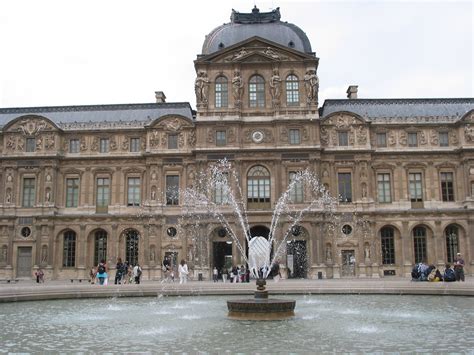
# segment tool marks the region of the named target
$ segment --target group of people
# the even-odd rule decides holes
[[[239,266],[234,266],[228,270],[225,266],[220,270],[216,267],[214,267],[213,272],[213,282],[218,282],[221,278],[224,283],[228,280],[232,283],[239,283],[250,282],[251,274],[250,269],[243,265]],[[277,282],[281,277],[280,268],[278,263],[274,263],[271,268],[270,272],[268,276],[272,277]],[[268,268],[264,267],[259,270],[259,277],[266,277],[268,272]]]
[[[163,264],[162,270],[163,270],[165,276],[162,282],[174,282],[174,271],[169,257],[165,257]],[[189,271],[188,266],[185,260],[183,259],[182,259],[178,267],[178,271],[179,281],[180,284],[186,283],[189,276]]]
[[[461,281],[465,281],[464,270],[464,265],[465,263],[460,253],[457,253],[453,266],[449,263],[445,264],[445,268],[442,273],[435,265],[429,265],[424,261],[417,264],[413,267],[411,274],[412,280],[417,281],[425,281],[436,282],[441,281],[448,282]]]
[[[122,262],[121,258],[117,258],[115,277],[115,284],[140,284],[140,281],[142,273],[142,269],[138,263],[133,266],[128,263],[128,261]],[[105,260],[103,258],[96,268],[92,268],[90,272],[90,280],[91,284],[97,283],[100,285],[107,285],[109,279],[108,268]]]

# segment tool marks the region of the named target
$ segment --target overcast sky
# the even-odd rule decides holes
[[[1,0],[0,5],[0,107],[40,106],[154,102],[154,91],[164,91],[168,102],[189,102],[195,107],[194,85],[195,73],[193,62],[201,51],[205,35],[217,26],[230,21],[231,8],[241,12],[250,12],[255,3],[263,13],[279,6],[283,20],[298,25],[309,37],[313,50],[320,59],[318,74],[320,78],[320,102],[328,98],[345,98],[347,86],[351,84],[359,85],[359,98],[474,97],[473,56],[473,1],[331,1],[177,0],[103,1],[95,0],[68,1],[62,0]]]

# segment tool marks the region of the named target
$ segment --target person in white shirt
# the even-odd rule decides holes
[[[140,280],[142,272],[142,270],[139,264],[138,264],[134,266],[132,273],[136,284],[140,284]]]
[[[182,259],[178,269],[179,274],[180,284],[188,282],[187,281],[187,275],[189,274],[188,267],[184,259]]]

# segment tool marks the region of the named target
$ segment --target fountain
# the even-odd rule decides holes
[[[311,171],[307,170],[296,173],[285,191],[278,200],[273,211],[268,239],[262,236],[251,236],[244,199],[236,170],[232,168],[232,163],[224,159],[217,162],[206,171],[199,174],[196,185],[184,191],[184,216],[193,220],[195,224],[200,224],[200,218],[217,219],[236,245],[247,265],[252,276],[256,281],[257,288],[253,299],[227,301],[229,317],[234,319],[263,320],[285,319],[294,316],[295,301],[268,298],[268,292],[265,288],[266,280],[270,274],[273,266],[284,252],[287,240],[293,233],[304,216],[310,213],[317,213],[325,215],[327,220],[331,221],[337,200],[330,196],[328,192]],[[305,198],[304,203],[292,203],[291,194],[297,188],[303,188],[305,192]],[[248,257],[245,249],[237,236],[239,232],[244,234],[248,247]],[[232,226],[234,221],[238,221],[239,230]],[[280,227],[285,222],[288,226],[283,232]],[[217,193],[224,198],[217,201],[215,197]],[[277,231],[282,232],[282,238],[277,238]],[[275,251],[271,258],[272,246]]]

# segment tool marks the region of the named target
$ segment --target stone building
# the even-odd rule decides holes
[[[227,158],[239,173],[252,235],[268,235],[273,207],[294,173],[308,168],[317,173],[328,190],[340,199],[337,209],[341,224],[332,232],[325,229],[321,214],[308,214],[288,244],[282,267],[289,277],[315,278],[409,276],[412,266],[423,259],[440,266],[452,261],[458,251],[466,260],[467,273],[474,273],[474,99],[358,99],[356,85],[348,88],[348,99],[319,101],[318,58],[304,32],[297,26],[281,21],[279,9],[264,14],[254,8],[251,13],[232,12],[231,21],[208,33],[195,62],[196,111],[187,103],[167,103],[163,92],[156,92],[156,103],[140,104],[16,108],[0,108],[0,278],[30,278],[37,267],[43,268],[49,279],[84,278],[101,259],[106,259],[112,271],[117,257],[142,265],[145,279],[162,279],[162,261],[167,255],[174,263],[183,258],[188,260],[195,277],[200,274],[209,279],[212,267],[244,263],[235,245],[216,221],[208,220],[196,231],[181,223],[182,201],[179,191],[194,184],[198,174],[221,158]],[[302,188],[292,196],[295,205],[303,204],[306,198]]]

